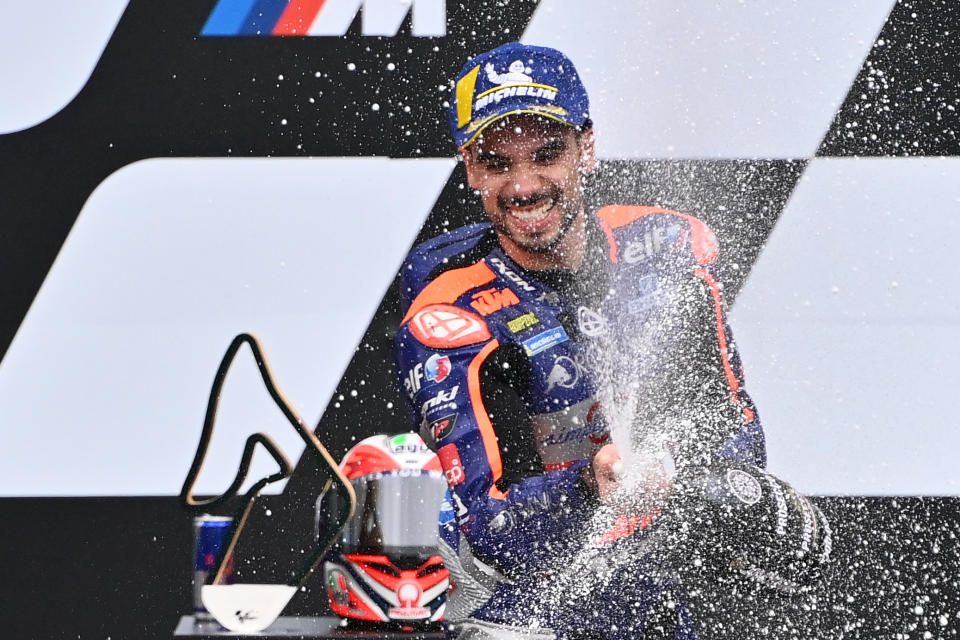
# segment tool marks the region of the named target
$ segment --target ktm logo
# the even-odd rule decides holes
[[[518,304],[520,301],[514,292],[508,288],[498,290],[491,288],[474,294],[470,306],[477,311],[483,316],[486,316],[507,307]]]
[[[446,0],[275,0],[268,2],[255,0],[219,0],[201,31],[203,36],[341,36],[346,34],[357,15],[361,13],[361,30],[363,36],[396,36],[407,16],[411,14],[411,34],[416,37],[437,37],[446,35]]]

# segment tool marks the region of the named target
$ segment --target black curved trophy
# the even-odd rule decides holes
[[[199,515],[220,508],[230,508],[230,503],[235,501],[233,525],[228,540],[201,590],[202,602],[211,615],[225,628],[239,632],[258,632],[273,623],[322,558],[353,513],[356,503],[354,491],[334,460],[313,432],[304,426],[304,422],[276,384],[261,344],[255,335],[244,333],[234,337],[221,362],[210,393],[201,436],[194,459],[180,494],[181,503],[189,511]],[[238,541],[243,538],[255,501],[266,485],[288,478],[293,471],[290,463],[273,441],[264,433],[254,433],[247,438],[238,470],[232,483],[222,495],[206,499],[195,498],[193,492],[212,438],[222,388],[230,368],[239,350],[245,343],[251,348],[264,384],[274,402],[306,445],[300,464],[312,465],[326,481],[317,493],[333,490],[338,496],[339,510],[328,519],[326,529],[310,540],[309,546],[286,580],[228,583],[227,574],[234,561]],[[279,471],[259,480],[241,497],[237,493],[246,478],[257,444],[264,447],[279,466]],[[270,580],[270,571],[263,571],[264,575]],[[269,558],[264,558],[262,563],[269,563]]]

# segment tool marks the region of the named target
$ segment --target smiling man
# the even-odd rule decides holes
[[[582,132],[554,121],[537,117],[515,115],[487,127],[480,141],[462,149],[471,188],[479,193],[503,248],[517,264],[527,269],[537,270],[579,267],[584,255],[585,223],[583,195],[579,175],[594,169],[592,131]]]
[[[460,625],[463,637],[626,638],[696,638],[699,630],[686,605],[681,574],[687,564],[735,574],[764,588],[794,594],[818,576],[831,551],[830,528],[817,507],[766,471],[763,435],[756,409],[744,390],[740,363],[724,317],[721,289],[710,270],[719,250],[712,232],[693,215],[647,206],[607,206],[594,213],[585,210],[584,178],[597,167],[588,98],[573,63],[557,50],[511,43],[474,58],[458,74],[450,122],[470,183],[490,221],[454,230],[414,249],[401,271],[404,318],[397,334],[397,362],[414,421],[439,456],[449,484],[454,515],[448,542],[461,556],[446,558],[454,574],[474,571],[478,599],[469,618]]]

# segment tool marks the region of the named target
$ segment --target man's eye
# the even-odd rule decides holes
[[[486,162],[484,166],[488,171],[495,172],[501,172],[507,170],[509,166],[507,162],[495,160],[491,160]]]
[[[548,150],[544,150],[537,153],[534,159],[538,164],[552,164],[558,161],[562,156],[564,150],[558,149],[552,149]]]

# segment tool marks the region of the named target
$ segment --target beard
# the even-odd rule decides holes
[[[498,201],[501,211],[507,211],[510,205],[528,206],[546,200],[552,200],[554,207],[559,207],[563,213],[558,230],[554,238],[543,244],[524,242],[514,234],[510,230],[504,219],[496,220],[493,225],[495,230],[509,238],[521,248],[532,253],[545,254],[554,251],[567,234],[583,210],[583,201],[571,202],[564,197],[559,187],[554,187],[543,193],[532,197],[507,199],[499,197]]]

